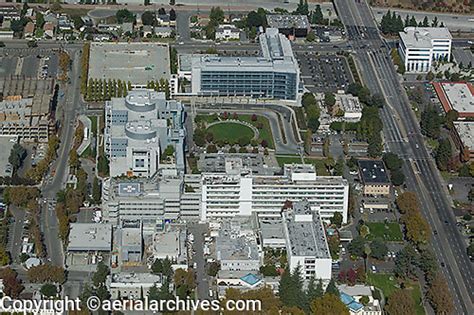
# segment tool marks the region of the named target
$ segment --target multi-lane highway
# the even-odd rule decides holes
[[[356,58],[365,83],[373,92],[381,93],[387,99],[387,104],[380,113],[384,124],[384,138],[386,150],[399,154],[405,159],[404,171],[407,178],[406,182],[409,189],[417,193],[425,217],[433,230],[432,243],[437,259],[445,265],[441,270],[445,276],[454,299],[455,314],[472,314],[474,310],[472,305],[473,287],[472,265],[466,254],[464,241],[456,227],[450,203],[447,198],[447,191],[443,184],[438,171],[424,145],[424,141],[416,119],[389,56],[389,51],[383,44],[378,32],[371,12],[364,0],[358,2],[354,1],[336,0],[335,4],[340,17],[347,29],[349,37],[349,42],[353,45]]]

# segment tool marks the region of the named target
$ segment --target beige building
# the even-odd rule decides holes
[[[359,171],[361,183],[363,184],[363,191],[364,195],[369,196],[377,196],[381,195],[385,196],[390,194],[391,184],[387,172],[387,170],[382,160],[359,160]]]

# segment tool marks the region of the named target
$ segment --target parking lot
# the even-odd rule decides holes
[[[298,53],[296,56],[300,64],[301,76],[302,79],[306,88],[315,93],[334,92],[338,90],[345,90],[349,84],[353,82],[353,80],[347,61],[344,57],[333,55],[317,55],[312,52],[310,53]]]
[[[14,49],[12,48],[7,49],[3,47],[0,51],[0,78],[5,78],[13,76],[20,76],[30,78],[36,78],[40,79],[49,78],[55,78],[58,71],[58,54],[51,49],[29,48]]]

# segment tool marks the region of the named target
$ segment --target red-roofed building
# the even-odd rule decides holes
[[[474,88],[471,83],[459,82],[435,82],[432,83],[444,110],[446,113],[452,110],[456,110],[459,114],[459,120],[463,120],[467,118],[474,118]]]

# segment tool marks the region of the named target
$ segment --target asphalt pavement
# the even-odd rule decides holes
[[[462,236],[456,228],[455,221],[447,195],[446,189],[443,185],[440,175],[426,149],[419,127],[404,90],[400,84],[398,76],[389,57],[389,50],[383,47],[380,37],[374,34],[375,24],[370,11],[365,1],[355,2],[350,1],[336,0],[335,3],[342,21],[348,29],[350,41],[354,45],[355,53],[365,84],[374,92],[382,93],[388,104],[381,111],[381,115],[384,125],[384,136],[387,150],[398,154],[405,159],[404,170],[408,189],[417,193],[425,217],[433,230],[438,231],[432,238],[432,245],[439,262],[444,262],[447,267],[441,268],[446,278],[454,299],[455,314],[473,314],[472,298],[474,293],[473,286],[472,265],[467,256]],[[413,163],[418,164],[415,168]]]

